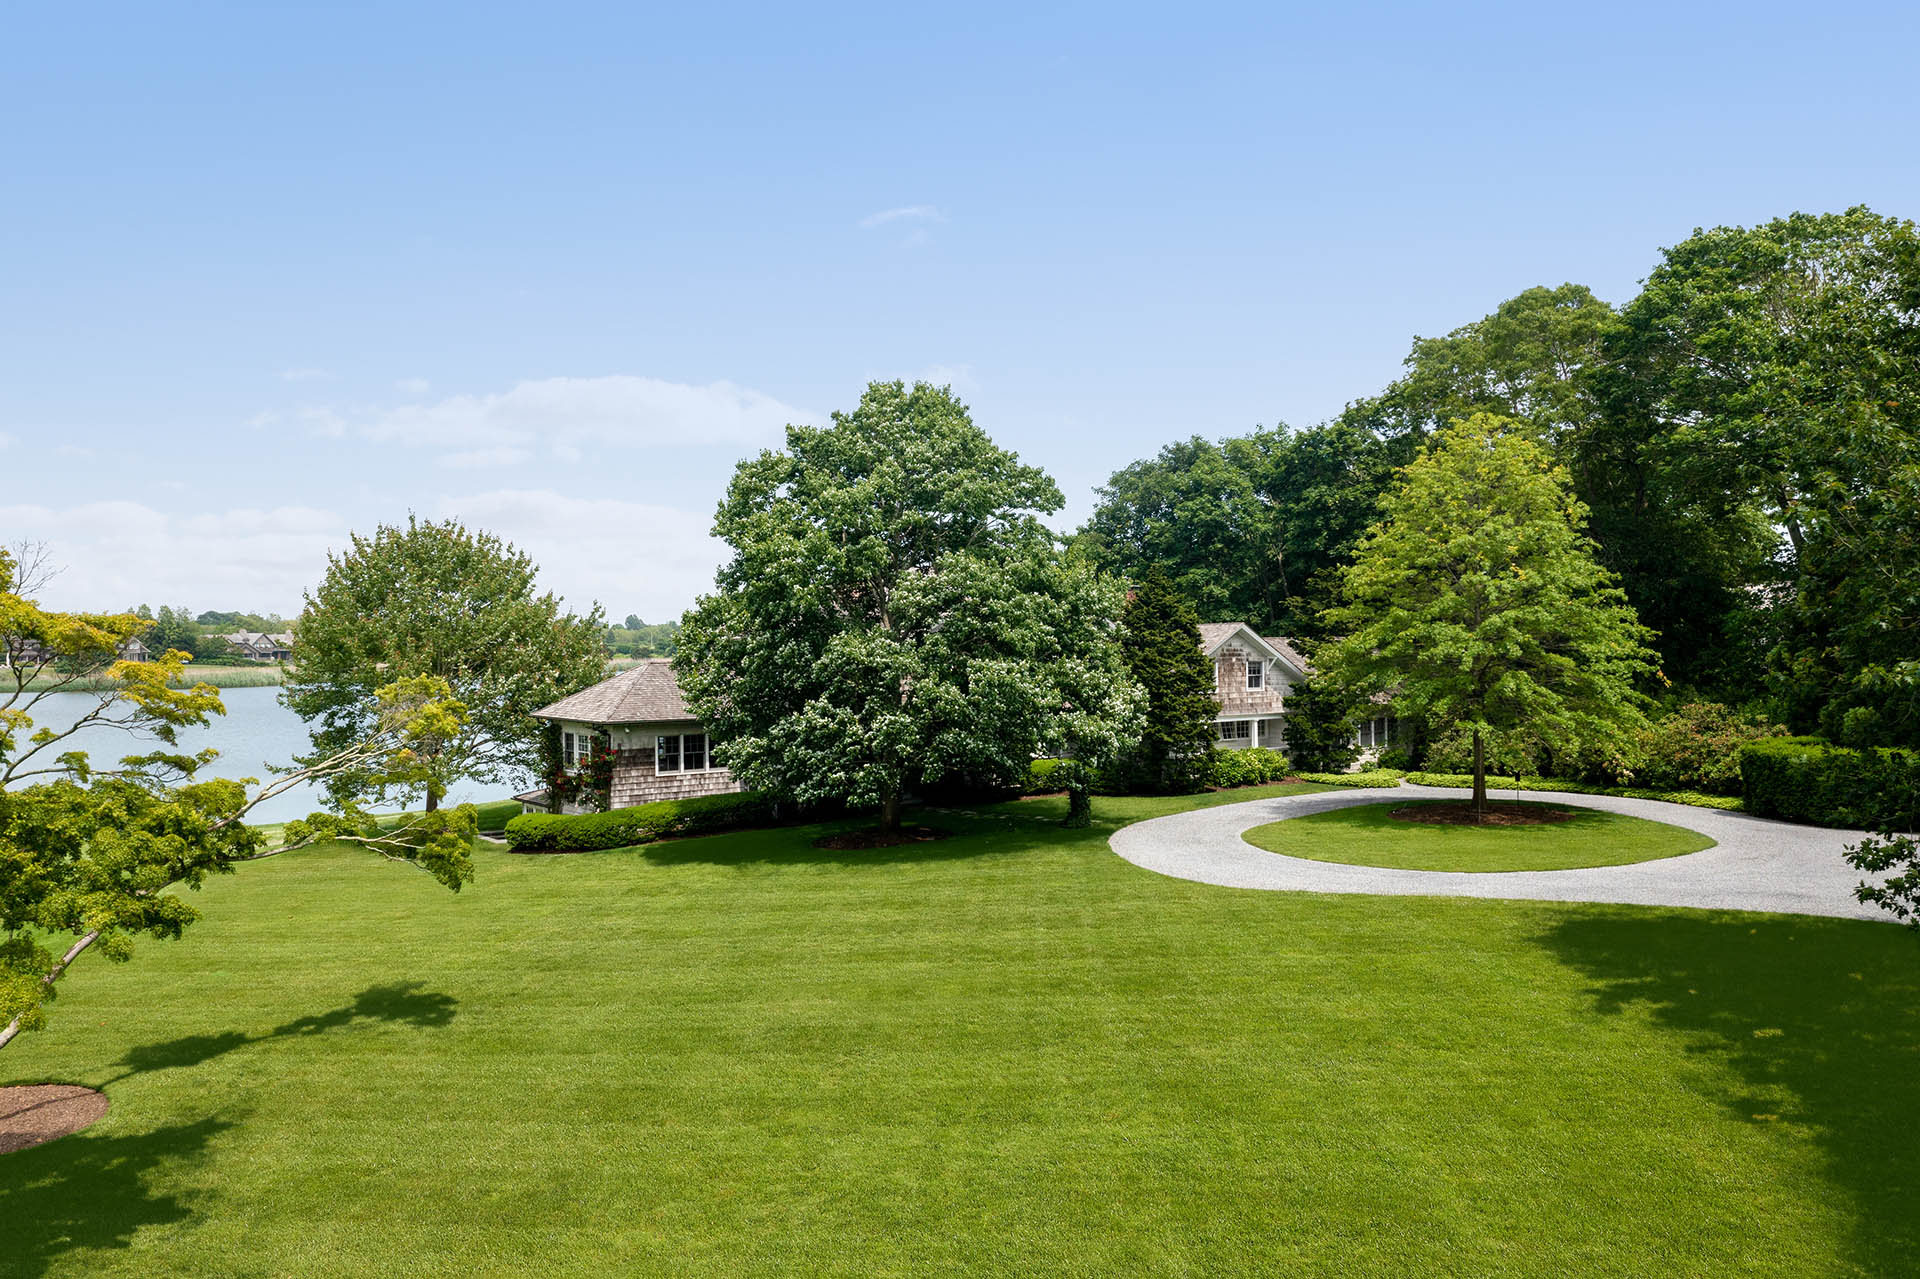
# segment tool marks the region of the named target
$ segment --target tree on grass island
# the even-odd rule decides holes
[[[1572,495],[1568,474],[1513,420],[1481,413],[1437,431],[1428,452],[1405,468],[1341,580],[1341,602],[1325,616],[1334,639],[1319,654],[1320,675],[1363,697],[1386,693],[1399,715],[1423,717],[1435,730],[1457,729],[1473,739],[1473,811],[1486,812],[1485,757],[1489,738],[1538,744],[1560,755],[1611,748],[1643,721],[1636,681],[1654,668],[1649,636],[1582,531],[1586,510]]]

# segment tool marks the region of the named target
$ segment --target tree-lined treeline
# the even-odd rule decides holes
[[[1920,235],[1912,223],[1857,209],[1834,215],[1794,215],[1759,227],[1704,230],[1665,252],[1636,297],[1616,308],[1577,284],[1530,289],[1444,337],[1414,340],[1403,377],[1317,428],[1268,427],[1215,443],[1194,436],[1113,475],[1078,543],[1100,564],[1130,574],[1162,567],[1208,617],[1234,617],[1310,640],[1326,637],[1339,579],[1400,469],[1421,455],[1438,428],[1481,411],[1516,419],[1570,476],[1603,565],[1617,575],[1661,657],[1656,686],[1769,710],[1795,727],[1854,744],[1920,744]]]

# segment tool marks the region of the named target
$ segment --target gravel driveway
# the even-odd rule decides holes
[[[1893,922],[1886,912],[1856,901],[1853,890],[1863,876],[1843,861],[1842,848],[1863,838],[1861,832],[1810,827],[1729,812],[1644,800],[1554,792],[1526,792],[1524,798],[1598,809],[1682,826],[1714,838],[1716,847],[1674,858],[1612,867],[1524,872],[1442,872],[1364,867],[1299,859],[1258,849],[1242,840],[1244,831],[1273,821],[1390,799],[1461,798],[1461,791],[1409,786],[1267,798],[1164,816],[1125,826],[1109,839],[1114,851],[1132,863],[1168,876],[1230,887],[1337,893],[1428,895],[1618,903],[1785,912]]]

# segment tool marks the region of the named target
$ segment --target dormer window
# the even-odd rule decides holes
[[[1259,690],[1264,688],[1264,661],[1257,659],[1251,659],[1247,662],[1246,673],[1246,687],[1250,690]]]

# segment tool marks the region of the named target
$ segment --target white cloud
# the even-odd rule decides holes
[[[346,542],[346,521],[333,512],[306,507],[238,508],[216,513],[172,516],[135,501],[100,501],[62,509],[33,505],[0,507],[0,525],[31,539],[46,541],[66,568],[41,594],[48,607],[75,609],[116,609],[142,602],[184,604],[196,609],[235,608],[292,612],[298,608],[302,591],[316,583],[324,571],[327,551]]]
[[[370,534],[374,521],[354,522],[332,510],[291,506],[173,515],[134,501],[103,501],[62,508],[36,505],[0,506],[0,525],[10,536],[46,541],[63,570],[41,593],[42,603],[52,608],[106,610],[146,603],[295,614],[326,571],[327,554],[348,545],[349,529]],[[432,518],[458,517],[470,527],[487,530],[526,551],[541,568],[540,582],[581,612],[598,599],[619,617],[633,610],[649,620],[672,619],[710,588],[726,547],[710,535],[712,513],[623,500],[573,497],[546,489],[499,489],[433,498],[419,509]]]
[[[914,205],[892,208],[876,212],[861,219],[857,225],[863,229],[869,229],[902,219],[921,221],[942,222],[946,219],[937,207],[929,205]]]
[[[402,392],[411,395],[422,395],[429,391],[431,385],[427,378],[414,377],[401,379],[395,383],[395,387]]]
[[[541,583],[564,597],[571,608],[582,611],[597,599],[617,618],[634,611],[649,621],[670,620],[712,587],[714,572],[726,555],[725,545],[711,535],[712,514],[624,500],[573,497],[544,489],[504,489],[438,499],[434,513],[437,518],[458,517],[471,526],[483,527],[525,550],[542,568]]]
[[[453,469],[475,469],[518,465],[529,461],[534,456],[530,450],[514,446],[496,446],[444,455],[437,460],[440,466]]]
[[[359,430],[369,438],[418,446],[456,446],[451,465],[478,465],[481,455],[502,456],[498,451],[544,449],[564,458],[577,457],[586,446],[645,447],[669,445],[763,445],[777,442],[785,423],[813,421],[813,415],[759,392],[723,381],[697,386],[638,376],[619,375],[589,378],[561,377],[524,381],[499,394],[451,396],[430,404],[397,406],[362,422]]]
[[[294,382],[329,380],[334,376],[326,369],[310,367],[294,367],[281,370],[278,375],[283,381]]]
[[[0,432],[0,450],[9,447],[14,441],[14,437],[6,432]]]

